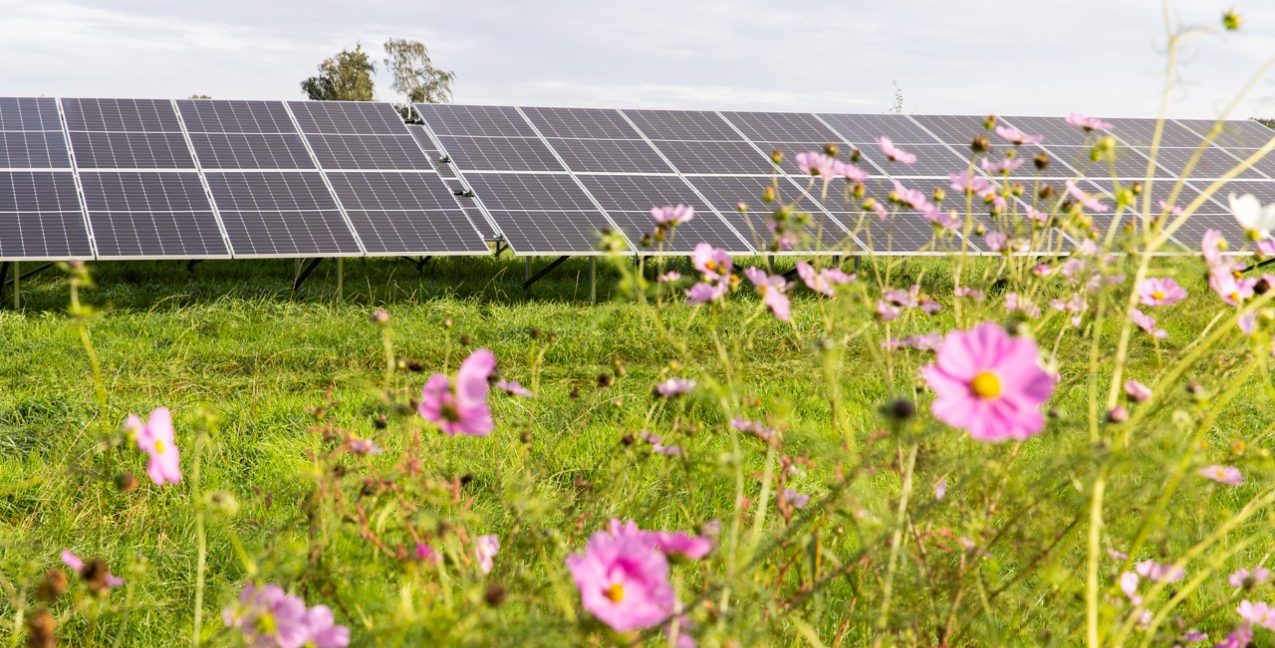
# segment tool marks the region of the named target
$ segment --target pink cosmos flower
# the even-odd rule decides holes
[[[1080,204],[1087,209],[1094,212],[1101,213],[1108,211],[1108,205],[1093,197],[1086,193],[1078,187],[1074,181],[1069,179],[1065,183],[1067,193]]]
[[[880,149],[885,156],[892,161],[899,162],[905,164],[913,164],[918,160],[916,155],[905,151],[899,148],[886,136],[879,136],[876,141]]]
[[[510,395],[524,397],[528,398],[533,397],[533,393],[524,387],[517,381],[506,380],[502,379],[495,383],[496,388]]]
[[[657,224],[675,226],[683,224],[692,220],[694,216],[694,207],[683,204],[679,204],[674,206],[653,207],[650,212],[651,216]]]
[[[891,321],[898,318],[901,314],[900,308],[893,304],[885,300],[877,300],[875,307],[875,313],[877,318],[883,321]]]
[[[1211,465],[1202,468],[1198,471],[1201,476],[1221,484],[1234,486],[1244,483],[1244,478],[1240,471],[1235,467],[1219,465]]]
[[[1163,329],[1157,328],[1155,319],[1149,316],[1137,309],[1132,309],[1130,312],[1131,321],[1143,331],[1148,334],[1157,339],[1162,339],[1167,338],[1167,332]]]
[[[956,209],[944,210],[938,207],[934,207],[922,213],[922,218],[931,223],[938,229],[947,230],[956,229],[962,225],[963,219]]]
[[[1138,574],[1143,577],[1154,582],[1177,582],[1182,580],[1185,576],[1185,572],[1183,568],[1159,563],[1153,560],[1138,561],[1135,565],[1135,569]]]
[[[1005,306],[1006,312],[1011,313],[1018,312],[1030,318],[1034,319],[1040,316],[1041,312],[1040,308],[1030,299],[1015,292],[1011,292],[1005,294]]]
[[[1250,624],[1260,626],[1270,630],[1275,630],[1275,609],[1262,602],[1255,603],[1245,599],[1237,608],[1237,612],[1241,618]]]
[[[1034,144],[1043,141],[1044,137],[1040,135],[1029,135],[1012,126],[1002,125],[995,128],[996,134],[1005,140],[1015,145]]]
[[[1246,300],[1253,297],[1257,280],[1253,278],[1238,279],[1231,270],[1219,266],[1214,268],[1210,273],[1209,280],[1209,287],[1227,304],[1233,306],[1239,306]]]
[[[181,479],[178,448],[175,443],[171,414],[165,406],[152,410],[145,425],[138,416],[130,414],[125,423],[125,427],[140,449],[149,456],[147,471],[148,475],[155,484],[179,483]]]
[[[996,252],[1000,252],[1005,249],[1008,237],[1005,233],[998,231],[990,231],[985,236],[985,244],[989,251]]]
[[[678,281],[682,278],[682,274],[675,270],[671,270],[662,274],[658,277],[658,281],[662,283],[672,283]]]
[[[669,398],[686,394],[692,391],[696,386],[696,382],[693,380],[677,378],[671,378],[657,385],[656,391],[661,397]]]
[[[332,612],[326,605],[319,604],[312,607],[305,612],[304,621],[309,637],[306,647],[321,648],[344,648],[349,645],[349,629],[335,624]]]
[[[808,503],[810,498],[809,495],[803,494],[792,488],[785,488],[779,495],[779,500],[797,509],[804,508]]]
[[[475,538],[474,545],[474,553],[480,569],[483,574],[489,574],[493,567],[493,560],[499,551],[500,547],[500,543],[497,535],[483,535]]]
[[[813,291],[832,298],[835,294],[835,286],[849,283],[855,280],[855,275],[846,273],[838,267],[834,267],[818,270],[814,269],[809,263],[801,262],[797,264],[798,274],[806,286]]]
[[[986,294],[981,290],[968,286],[961,286],[955,289],[954,295],[959,298],[967,298],[977,302],[981,302],[985,300]]]
[[[707,243],[698,243],[694,249],[691,256],[692,265],[703,275],[703,280],[710,283],[720,281],[729,277],[733,266],[732,259],[726,251],[715,248]]]
[[[351,436],[346,441],[346,449],[353,454],[361,456],[375,454],[381,454],[384,450],[372,440]]]
[[[615,631],[624,632],[649,628],[660,624],[671,615],[677,604],[668,576],[668,562],[663,552],[637,535],[625,533],[617,535],[604,530],[592,535],[583,553],[569,556],[566,564],[580,593],[582,606]]]
[[[887,220],[890,214],[889,210],[879,201],[872,201],[870,208],[880,221],[884,221]]]
[[[988,158],[983,158],[980,162],[980,167],[985,171],[992,174],[1008,175],[1023,165],[1025,161],[1021,158],[1007,158],[1000,160],[994,161]]]
[[[1232,587],[1239,588],[1249,588],[1266,583],[1271,579],[1272,574],[1268,569],[1258,566],[1251,570],[1247,569],[1240,569],[1232,573],[1228,578],[1228,582]]]
[[[730,288],[726,282],[707,283],[701,281],[685,291],[690,304],[702,304],[717,301],[724,297]]]
[[[650,444],[653,453],[669,456],[681,456],[685,453],[680,446],[664,444],[660,436],[649,433],[648,431],[642,430],[639,435],[642,440]]]
[[[969,170],[958,173],[953,173],[949,175],[949,185],[953,191],[963,194],[972,194],[981,196],[994,191],[994,187],[990,181],[983,177],[975,174],[972,170]]]
[[[1132,400],[1139,403],[1145,402],[1153,395],[1151,389],[1143,383],[1133,379],[1128,379],[1124,385],[1124,390],[1127,396]]]
[[[471,353],[461,365],[454,382],[443,374],[434,374],[424,385],[418,410],[420,415],[436,425],[446,434],[450,436],[461,434],[472,436],[485,436],[490,433],[494,426],[487,398],[490,386],[489,380],[496,367],[496,358],[490,350],[478,349]]]
[[[943,336],[938,333],[928,333],[910,336],[899,339],[890,339],[883,341],[882,347],[888,350],[907,348],[911,348],[921,351],[936,351],[941,344]]]
[[[1073,112],[1065,118],[1066,124],[1074,128],[1088,132],[1097,131],[1108,131],[1114,126],[1110,123],[1094,117],[1087,117],[1077,112]]]
[[[837,160],[821,152],[808,151],[796,154],[796,164],[803,173],[813,176],[819,176],[826,180],[831,179],[836,172]]]
[[[791,285],[780,275],[770,275],[761,269],[750,267],[744,270],[745,275],[762,296],[763,301],[777,319],[784,321],[791,321],[790,304],[789,300],[785,293]]]
[[[1171,305],[1179,302],[1187,297],[1187,291],[1183,288],[1172,278],[1149,278],[1139,282],[1138,289],[1140,303],[1145,306],[1154,306]]]
[[[1245,648],[1251,644],[1253,637],[1253,632],[1250,625],[1242,624],[1232,630],[1223,641],[1213,648]]]
[[[1207,230],[1202,238],[1202,253],[1209,268],[1217,267],[1225,262],[1222,255],[1222,251],[1227,248],[1227,243],[1220,231],[1213,229]]]
[[[917,211],[925,211],[934,207],[930,202],[928,196],[922,191],[915,189],[910,189],[901,184],[898,180],[894,180],[893,189],[890,193],[890,198],[895,201],[908,206]]]
[[[667,555],[677,555],[693,560],[701,559],[714,549],[714,541],[710,537],[692,535],[683,531],[671,532],[641,530],[633,520],[622,522],[618,519],[612,519],[609,528],[610,533],[616,537],[627,536],[636,538],[654,547]]]
[[[946,494],[948,485],[946,478],[940,478],[935,482],[934,493],[935,499],[940,501],[943,500]]]
[[[1027,207],[1025,216],[1030,220],[1038,224],[1045,224],[1049,219],[1049,213],[1043,212],[1031,207]]]
[[[239,630],[244,636],[246,643],[251,646],[263,646],[276,645],[282,648],[300,648],[310,637],[310,631],[306,621],[306,606],[301,599],[288,595],[278,585],[268,584],[260,588],[249,583],[241,592],[239,605],[223,609],[222,618],[225,625]]]
[[[1158,202],[1160,210],[1164,213],[1175,216],[1183,214],[1183,208],[1175,204],[1168,203],[1166,200],[1161,199]]]
[[[854,164],[841,162],[838,161],[834,169],[834,174],[840,176],[849,182],[861,182],[865,181],[870,177],[869,173]]]
[[[772,440],[777,433],[775,429],[769,427],[758,421],[736,418],[731,420],[731,427],[736,430],[753,433],[763,440],[768,442]]]
[[[416,559],[421,562],[428,562],[433,563],[440,562],[443,558],[429,544],[422,542],[417,542],[415,549]]]
[[[74,571],[82,574],[85,567],[84,561],[76,554],[69,550],[63,550],[60,554],[60,561],[69,568]],[[107,571],[104,578],[104,582],[107,588],[114,588],[122,586],[125,583],[123,579]]]
[[[997,442],[1012,439],[1022,440],[1038,434],[1045,427],[1041,407],[1049,398],[1054,388],[1054,379],[1039,366],[1037,345],[1030,338],[1013,338],[996,323],[983,323],[968,331],[949,332],[938,350],[936,362],[922,368],[921,373],[936,395],[931,410],[934,416],[948,425],[967,430],[976,441]]]

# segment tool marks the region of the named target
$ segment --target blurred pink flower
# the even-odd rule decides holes
[[[1227,304],[1233,306],[1240,306],[1242,302],[1252,297],[1257,280],[1253,278],[1238,279],[1233,271],[1220,267],[1216,267],[1210,272],[1209,281],[1209,287]]]
[[[1159,563],[1153,560],[1144,560],[1135,563],[1135,571],[1142,577],[1155,582],[1176,582],[1180,581],[1186,576],[1183,568]]]
[[[1050,217],[1048,213],[1040,211],[1031,207],[1027,207],[1025,215],[1030,220],[1036,223],[1042,224],[1047,222]]]
[[[130,414],[125,423],[125,427],[131,437],[136,441],[137,447],[149,456],[147,472],[152,481],[159,486],[168,483],[179,483],[181,479],[179,460],[179,452],[174,440],[174,431],[170,411],[165,407],[159,407],[152,411],[144,425],[138,416]]]
[[[1093,131],[1108,131],[1113,127],[1111,123],[1092,117],[1087,117],[1077,112],[1073,112],[1065,118],[1066,124],[1074,128],[1088,132]]]
[[[729,287],[726,282],[720,282],[712,283],[700,282],[685,291],[688,298],[688,302],[692,304],[702,304],[716,301],[721,299],[727,294]]]
[[[651,216],[657,224],[674,226],[683,224],[692,220],[694,216],[694,207],[683,204],[679,204],[674,206],[653,207],[650,212]]]
[[[643,530],[632,520],[623,521],[613,518],[610,523],[609,531],[615,537],[626,536],[635,538],[659,550],[667,555],[675,555],[694,560],[701,559],[713,550],[715,543],[711,537],[693,535],[683,531],[672,532]]]
[[[1156,320],[1137,309],[1132,309],[1130,312],[1131,321],[1143,331],[1148,334],[1157,339],[1162,339],[1167,338],[1167,333],[1164,329],[1156,328]]]
[[[729,278],[733,266],[732,259],[726,251],[715,248],[707,243],[700,243],[695,246],[691,256],[692,265],[702,274],[704,281],[709,282],[714,282]]]
[[[795,508],[804,508],[809,502],[809,495],[803,494],[792,488],[786,488],[779,494],[779,500]]]
[[[908,206],[917,211],[925,211],[936,207],[929,202],[929,196],[920,190],[907,188],[895,179],[890,196],[892,199],[900,203]]]
[[[1135,606],[1141,605],[1142,600],[1137,591],[1140,579],[1137,573],[1128,571],[1122,573],[1119,578],[1119,583],[1121,591],[1126,595]]]
[[[658,281],[662,283],[670,283],[678,281],[682,278],[682,274],[675,270],[671,270],[658,276]]]
[[[1232,573],[1228,578],[1228,582],[1232,587],[1239,588],[1246,588],[1264,584],[1270,580],[1272,575],[1270,571],[1264,567],[1258,566],[1251,570],[1247,569],[1240,569]]]
[[[967,285],[963,285],[955,289],[954,295],[959,298],[967,298],[977,302],[981,302],[985,300],[985,293],[981,290],[972,287]]]
[[[1156,306],[1171,305],[1179,302],[1187,297],[1187,291],[1178,284],[1173,278],[1151,278],[1145,279],[1139,283],[1138,288],[1140,303],[1145,306]]]
[[[1183,214],[1183,209],[1178,205],[1169,203],[1165,200],[1162,199],[1158,201],[1161,211],[1170,215],[1176,216]]]
[[[495,383],[496,388],[508,394],[528,398],[533,397],[533,393],[524,387],[517,381],[506,380],[502,379]]]
[[[994,191],[994,187],[990,181],[971,170],[967,170],[959,173],[953,173],[949,175],[949,185],[952,190],[962,194],[972,194],[982,196]]]
[[[849,283],[855,280],[855,274],[848,275],[838,267],[834,267],[817,270],[807,262],[799,262],[796,267],[798,274],[806,286],[813,291],[832,298],[835,294],[835,286]]]
[[[813,176],[818,176],[826,180],[830,179],[835,173],[838,163],[835,159],[821,152],[808,151],[796,154],[796,164],[803,173]]]
[[[1259,602],[1255,603],[1248,600],[1243,600],[1237,608],[1237,612],[1242,619],[1251,624],[1263,627],[1269,630],[1275,631],[1275,609],[1263,602]]]
[[[70,569],[78,573],[82,573],[86,563],[76,554],[69,550],[63,550],[60,554],[60,560]],[[103,579],[107,588],[121,587],[124,583],[123,579],[107,571]]]
[[[471,353],[461,365],[454,382],[444,374],[434,374],[423,387],[418,411],[420,415],[436,425],[448,436],[459,434],[474,436],[486,436],[494,426],[487,398],[490,386],[489,380],[496,367],[496,358],[490,350],[478,349]]]
[[[415,547],[415,553],[417,561],[433,563],[441,561],[441,556],[428,543],[418,542]]]
[[[301,648],[311,637],[306,620],[306,605],[300,598],[288,595],[278,585],[268,584],[259,588],[249,583],[242,589],[238,606],[226,607],[222,612],[222,618],[225,625],[239,630],[243,635],[246,643],[251,646],[267,646],[276,645],[282,648]]]
[[[660,396],[668,398],[683,395],[693,391],[697,383],[693,380],[678,378],[671,378],[657,385],[656,391]]]
[[[650,444],[653,452],[657,454],[672,456],[680,456],[684,454],[682,449],[677,446],[664,444],[660,436],[652,434],[645,430],[639,432],[640,438]]]
[[[887,220],[890,214],[889,210],[879,201],[873,201],[871,205],[871,209],[878,218],[879,220],[883,221]]]
[[[750,267],[744,270],[745,275],[762,296],[764,302],[776,319],[783,321],[791,321],[790,304],[789,300],[785,293],[791,284],[780,275],[770,275],[762,269]]]
[[[1144,384],[1134,379],[1128,379],[1124,385],[1124,390],[1127,396],[1132,400],[1136,402],[1141,403],[1151,398],[1152,392],[1150,388]]]
[[[1241,472],[1235,467],[1219,465],[1211,465],[1202,468],[1198,471],[1201,476],[1221,484],[1228,485],[1239,485],[1244,482],[1244,478]]]
[[[1030,318],[1034,319],[1040,316],[1041,312],[1040,308],[1030,299],[1015,292],[1011,292],[1005,294],[1005,308],[1007,313],[1020,313]]]
[[[1214,648],[1246,648],[1252,642],[1253,636],[1253,632],[1250,626],[1246,624],[1242,624],[1233,629],[1221,643],[1217,644]]]
[[[934,491],[935,500],[943,500],[946,494],[948,485],[946,477],[944,477],[938,479],[935,484]]]
[[[1066,190],[1068,194],[1085,208],[1091,211],[1100,213],[1108,211],[1109,206],[1080,189],[1073,180],[1068,179],[1065,183]]]
[[[892,161],[899,162],[905,164],[913,164],[918,160],[916,155],[905,151],[899,148],[893,143],[889,137],[883,136],[879,136],[876,141],[880,149],[885,156]]]
[[[1220,231],[1213,229],[1207,230],[1202,238],[1202,253],[1210,270],[1225,263],[1222,253],[1222,250],[1228,245]]]
[[[922,368],[921,373],[936,395],[931,410],[934,416],[948,425],[967,430],[975,440],[993,442],[1015,439],[1022,440],[1038,434],[1045,425],[1041,407],[1049,398],[1054,388],[1055,379],[1039,367],[1037,346],[1030,338],[1013,338],[996,323],[983,323],[968,331],[949,332],[938,350],[936,362]]]
[[[499,551],[501,545],[497,535],[482,535],[475,538],[473,550],[481,572],[484,574],[489,574],[493,567],[493,560]]]
[[[335,624],[332,612],[326,605],[319,604],[312,607],[305,612],[304,621],[309,637],[307,642],[303,644],[307,648],[344,648],[349,645],[349,629]]]
[[[381,454],[384,450],[376,444],[374,440],[351,436],[347,439],[346,446],[347,450],[353,454],[360,455]]]
[[[922,213],[922,218],[931,223],[939,229],[950,230],[958,228],[964,221],[956,209],[945,210],[935,206]]]
[[[1005,140],[1015,145],[1034,144],[1043,141],[1043,136],[1039,135],[1029,135],[1012,126],[1002,125],[995,128],[996,134]]]
[[[1007,158],[995,161],[988,158],[983,158],[980,162],[980,167],[988,173],[1006,175],[1018,169],[1025,161],[1021,158]]]
[[[869,173],[857,166],[850,163],[836,162],[834,169],[834,175],[838,175],[850,182],[861,182],[865,181],[870,177]]]
[[[582,553],[567,557],[566,564],[580,593],[582,606],[615,631],[624,632],[656,626],[669,617],[676,607],[676,598],[668,578],[668,562],[663,552],[637,535],[625,533],[617,535],[604,530],[593,533]]]
[[[891,321],[898,318],[902,311],[896,306],[885,300],[878,300],[875,307],[875,311],[877,318],[883,321]]]
[[[1008,241],[1008,236],[1003,232],[995,230],[987,233],[984,238],[985,244],[989,251],[996,252],[1000,252],[1005,249],[1006,244]]]

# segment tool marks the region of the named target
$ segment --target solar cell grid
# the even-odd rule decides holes
[[[251,133],[262,134],[297,133],[296,128],[281,102],[226,100],[178,100],[178,108],[187,130],[192,133]]]
[[[649,213],[652,207],[685,204],[699,210],[707,210],[708,206],[697,196],[695,190],[681,178],[674,176],[580,176],[579,181],[606,211],[624,211]]]
[[[60,131],[0,131],[0,168],[24,169],[29,168],[56,168],[69,169],[71,165],[64,134]]]
[[[0,171],[0,212],[81,212],[81,207],[73,176],[68,172],[38,172]]]
[[[692,220],[676,227],[671,236],[660,242],[648,237],[655,230],[655,224],[649,212],[608,211],[608,216],[637,247],[643,254],[688,253],[700,243],[707,243],[731,253],[750,254],[753,250],[714,213],[706,210],[697,210]]]
[[[535,137],[535,132],[515,108],[506,106],[486,106],[443,104],[414,104],[415,109],[435,135],[509,137]]]
[[[306,134],[306,138],[323,169],[386,169],[417,170],[430,168],[430,162],[413,138],[407,135],[354,135]]]
[[[1114,125],[1112,132],[1118,139],[1131,146],[1142,147],[1150,147],[1154,137],[1154,133],[1157,123],[1157,119],[1123,118],[1115,118],[1106,120]],[[1194,148],[1201,144],[1202,137],[1180,124],[1172,120],[1164,120],[1160,143],[1160,147],[1183,147]]]
[[[765,154],[748,142],[678,141],[658,140],[653,143],[664,154],[679,172],[686,173],[768,174],[774,172],[774,166]]]
[[[80,178],[88,211],[146,212],[151,211],[197,211],[208,212],[212,210],[198,175],[194,173],[166,172],[143,173],[123,172],[81,172]]]
[[[1063,117],[1017,116],[1000,116],[999,121],[1017,128],[1026,134],[1044,136],[1042,143],[1047,149],[1051,149],[1055,146],[1091,146],[1100,134],[1094,133],[1087,133],[1067,125]]]
[[[969,168],[970,161],[943,144],[909,144],[902,149],[917,156],[916,162],[908,164],[898,161],[890,161],[878,152],[877,155],[885,172],[893,176],[915,176],[944,178],[953,173],[961,173]]]
[[[170,100],[140,99],[105,99],[72,98],[61,100],[69,131],[181,132],[180,122]]]
[[[399,210],[423,211],[442,210],[456,210],[460,208],[450,190],[436,174],[424,172],[412,173],[328,173],[328,179],[341,203],[348,210],[394,211]]]
[[[698,140],[739,141],[743,139],[735,130],[716,113],[707,111],[669,110],[624,110],[623,112],[647,138],[654,140]]]
[[[455,165],[464,172],[475,171],[563,171],[562,167],[547,146],[539,138],[478,138],[459,136],[439,136],[440,142]]]
[[[156,132],[95,132],[71,131],[69,135],[75,158],[76,167],[84,169],[195,169],[195,163],[185,139],[180,133]]]
[[[1251,194],[1258,198],[1264,204],[1275,203],[1275,182],[1267,181],[1241,180],[1230,180],[1223,185],[1214,195],[1221,204],[1227,205],[1229,193],[1234,193],[1238,195]],[[1196,182],[1195,185],[1202,190],[1206,189],[1211,183],[1205,182]]]
[[[409,131],[421,149],[427,152],[431,160],[435,159],[439,156],[436,145],[430,138],[425,126],[413,124],[408,126]]]
[[[621,116],[619,110],[607,109],[569,108],[548,108],[528,107],[522,109],[527,118],[545,137],[556,138],[636,139],[640,139],[641,135]]]
[[[49,98],[28,98],[2,97],[0,101],[0,130],[11,131],[38,131],[42,130],[53,131],[61,131],[61,124],[55,99]]]
[[[1081,174],[1095,178],[1111,177],[1113,165],[1116,177],[1125,178],[1146,178],[1148,160],[1139,150],[1126,147],[1117,147],[1116,152],[1116,159],[1111,165],[1106,161],[1092,161],[1089,157],[1090,147],[1050,145],[1046,147],[1056,160],[1062,160]],[[1170,175],[1165,169],[1156,168],[1156,177],[1164,177]]]
[[[1265,145],[1275,135],[1275,131],[1253,120],[1229,120],[1222,123],[1222,131],[1212,139],[1213,144],[1223,147],[1248,148],[1259,148]],[[1197,135],[1201,140],[1210,133],[1215,124],[1214,120],[1192,120],[1178,119],[1177,122]]]
[[[201,167],[207,169],[314,169],[315,165],[299,134],[190,133],[190,138]]]
[[[492,211],[491,214],[509,245],[517,252],[523,254],[586,254],[598,252],[601,233],[613,228],[600,212],[560,212],[549,214],[537,211],[514,211]]]
[[[1216,179],[1221,177],[1243,163],[1221,149],[1210,147],[1202,151],[1188,175],[1194,178]],[[1187,148],[1162,148],[1157,151],[1156,159],[1159,166],[1166,170],[1165,176],[1180,176],[1185,169],[1188,163],[1197,153],[1197,149]],[[1245,168],[1237,177],[1249,179],[1266,179],[1264,175],[1256,168]]]
[[[302,133],[313,134],[374,135],[378,134],[395,135],[406,135],[405,126],[401,116],[390,104],[381,102],[339,101],[289,101],[288,105]]]
[[[505,210],[522,211],[597,211],[596,207],[570,176],[563,174],[512,174],[488,173],[467,175],[467,179],[477,196],[489,211]]]
[[[961,249],[961,237],[953,231],[944,236],[936,236],[934,226],[915,212],[897,212],[883,222],[873,215],[836,214],[869,249],[878,254],[941,254],[957,252]],[[976,245],[971,244],[974,251],[980,251]]]
[[[340,212],[335,210],[269,211],[231,211],[221,210],[220,214],[236,256],[275,256],[279,257],[298,256],[305,257],[355,255],[360,253],[360,249]]]
[[[647,142],[642,140],[616,140],[551,138],[547,140],[572,172],[671,173],[674,171]]]
[[[806,113],[764,112],[724,112],[723,116],[750,139],[756,141],[788,142],[821,144],[839,141],[839,136],[831,129],[813,115]]]
[[[992,132],[983,127],[984,117],[964,115],[913,115],[912,118],[932,133],[941,141],[951,144],[962,150],[968,149],[970,143],[978,136],[986,136],[991,144],[1000,144],[999,138]]]
[[[762,177],[716,176],[688,176],[687,179],[730,224],[757,250],[771,249],[774,239],[766,223],[770,221],[771,208],[760,199],[765,187],[778,186],[776,204],[797,205],[797,209],[810,213],[812,222],[807,240],[792,251],[809,251],[839,249],[847,233],[818,209],[818,204],[805,195],[796,185],[781,177],[776,181]],[[740,203],[750,207],[741,214],[738,209]]]
[[[202,212],[124,211],[89,211],[89,219],[92,225],[98,259],[151,258],[161,257],[200,258],[224,257],[228,254],[214,215],[211,211]]]
[[[905,115],[887,114],[855,114],[821,113],[817,116],[827,123],[846,141],[851,142],[863,148],[873,146],[879,136],[889,137],[895,144],[934,144],[939,142],[933,136]]]
[[[52,260],[78,258],[91,258],[92,252],[82,213],[77,210],[72,212],[0,212],[0,258],[8,260]]]
[[[349,216],[368,254],[453,254],[460,253],[477,254],[488,252],[486,244],[460,208],[441,211],[349,211]]]
[[[338,210],[337,205],[318,173],[310,172],[209,172],[206,177],[219,211],[315,211]]]

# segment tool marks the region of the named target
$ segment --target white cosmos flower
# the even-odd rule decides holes
[[[1275,230],[1275,203],[1263,206],[1257,198],[1250,194],[1246,194],[1241,196],[1231,193],[1229,197],[1230,208],[1241,227],[1259,239],[1269,238],[1272,230]]]

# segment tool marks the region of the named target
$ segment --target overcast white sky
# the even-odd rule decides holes
[[[457,72],[456,102],[539,105],[804,110],[879,112],[891,105],[894,82],[902,89],[907,113],[1064,114],[1073,110],[1104,116],[1153,115],[1163,78],[1166,38],[1159,0],[838,0],[802,3],[791,0],[507,0],[500,2],[473,0],[0,0],[0,95],[185,97],[198,92],[220,98],[299,98],[299,84],[324,57],[359,41],[378,56],[386,36],[426,41],[439,65]],[[1243,32],[1197,35],[1184,49],[1182,81],[1174,91],[1172,116],[1215,117],[1251,74],[1275,53],[1275,0],[1171,0],[1173,11],[1180,24],[1217,27],[1223,10],[1233,6],[1247,19]],[[1275,76],[1268,76],[1236,117],[1275,115]],[[395,99],[382,78],[378,99]]]

